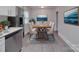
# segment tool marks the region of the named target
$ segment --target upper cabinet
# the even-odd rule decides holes
[[[8,7],[6,6],[0,6],[0,15],[5,16],[9,15],[8,14]]]
[[[17,9],[16,8],[18,7],[13,6],[9,6],[8,9],[8,16],[16,16],[17,14]]]
[[[18,7],[15,9],[17,9],[17,13],[18,17],[23,17],[24,10],[22,8]]]
[[[16,16],[17,14],[17,9],[16,8],[18,7],[14,6],[0,6],[0,15],[5,16]]]

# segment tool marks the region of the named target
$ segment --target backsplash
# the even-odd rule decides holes
[[[8,19],[7,18],[7,16],[0,16],[0,21]]]

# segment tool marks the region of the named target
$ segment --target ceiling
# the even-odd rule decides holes
[[[58,7],[56,6],[42,6],[45,8],[41,8],[41,6],[26,6],[33,9],[54,9]]]

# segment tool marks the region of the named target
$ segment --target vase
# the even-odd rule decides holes
[[[5,31],[3,32],[8,32],[8,26],[5,26]]]
[[[8,26],[5,26],[5,30],[9,29],[8,28]]]

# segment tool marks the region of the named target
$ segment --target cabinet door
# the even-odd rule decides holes
[[[12,38],[14,37],[10,37],[6,39],[6,47],[5,45],[6,49],[5,48],[6,52],[17,52],[18,50],[17,46],[16,39]]]
[[[0,40],[0,52],[5,52],[5,37],[1,37]]]
[[[8,16],[16,16],[16,7],[14,6],[9,6],[9,12]]]
[[[18,31],[14,36],[14,39],[16,39],[16,42],[18,49],[19,52],[22,48],[22,43],[23,35],[23,31],[22,30]]]
[[[22,31],[18,31],[14,33],[6,36],[6,39],[5,46],[6,44],[5,49],[6,47],[5,51],[8,52],[19,52],[22,47],[22,40],[23,36]]]
[[[23,35],[23,31],[21,29],[18,34],[18,48],[21,49],[22,49],[22,43]]]
[[[8,6],[0,6],[0,15],[7,16],[8,14]]]

